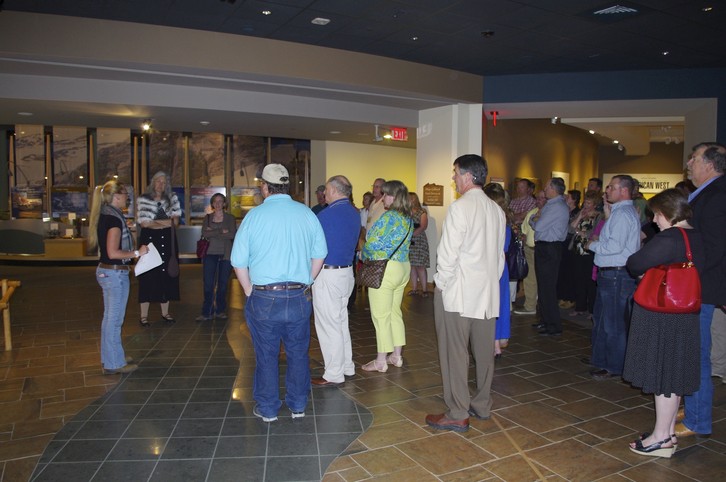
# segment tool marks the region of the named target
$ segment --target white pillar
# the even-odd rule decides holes
[[[436,251],[443,221],[449,206],[455,199],[455,187],[452,180],[453,168],[453,161],[458,157],[465,154],[482,154],[482,104],[457,104],[419,112],[419,125],[417,135],[417,149],[416,164],[417,192],[422,197],[423,185],[432,183],[444,186],[444,206],[428,206],[429,224],[426,232],[429,243],[431,258],[431,266],[427,272],[431,281],[436,265]]]

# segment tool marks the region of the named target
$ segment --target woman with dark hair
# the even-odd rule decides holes
[[[103,291],[104,311],[101,333],[101,359],[105,374],[129,373],[139,368],[126,357],[122,346],[121,333],[129,292],[129,274],[132,259],[140,257],[148,252],[147,245],[141,245],[138,250],[134,250],[132,237],[122,212],[128,202],[128,193],[124,185],[114,179],[95,189],[89,220],[89,244],[91,248],[98,247],[100,260],[96,271],[96,278]]]
[[[573,274],[575,261],[575,255],[570,248],[572,244],[575,230],[571,224],[577,217],[581,210],[580,206],[581,194],[580,190],[568,190],[565,195],[565,199],[569,212],[569,219],[567,236],[563,244],[563,253],[561,259],[557,284],[557,289],[560,308],[569,309],[575,305],[576,295],[576,286]]]
[[[424,297],[428,296],[427,268],[429,267],[430,261],[429,247],[426,232],[428,225],[428,215],[426,211],[422,206],[416,193],[409,193],[412,210],[413,232],[409,252],[411,268],[412,290],[408,292],[408,296],[417,295]],[[420,291],[417,289],[420,283]]]
[[[160,171],[154,175],[144,194],[138,197],[137,206],[137,220],[140,227],[139,242],[143,244],[153,243],[162,258],[162,264],[138,277],[139,283],[140,321],[141,326],[146,327],[151,326],[148,320],[149,302],[157,302],[161,304],[161,320],[171,324],[176,321],[169,313],[169,302],[179,300],[179,276],[170,276],[168,272],[169,261],[173,258],[178,262],[178,250],[172,237],[172,231],[179,223],[179,219],[182,214],[179,201],[176,195],[172,190],[167,174]]]
[[[641,455],[670,458],[677,445],[675,434],[676,418],[681,396],[697,391],[700,384],[700,328],[699,313],[673,314],[652,312],[634,302],[623,374],[623,378],[646,393],[653,393],[655,398],[656,421],[652,433],[646,433],[629,445],[630,450]],[[696,269],[700,270],[704,261],[703,237],[689,225],[688,221],[693,213],[685,196],[678,189],[667,189],[650,199],[648,204],[661,231],[637,252],[628,258],[627,267],[633,276],[641,276],[650,268],[664,264],[683,263],[687,261],[684,233],[688,239]]]
[[[495,346],[494,348],[495,358],[501,358],[502,353],[501,349],[508,346],[511,330],[511,297],[508,265],[505,261],[503,273],[500,278],[500,313],[496,320],[495,331]],[[513,217],[509,208],[509,202],[508,195],[502,186],[496,183],[489,183],[483,187],[484,193],[498,205],[504,211],[506,221],[504,251],[506,257],[510,245],[513,232],[511,227],[513,224]]]
[[[227,306],[226,297],[228,282],[232,268],[230,259],[232,243],[236,233],[236,221],[232,215],[224,211],[227,206],[226,198],[222,193],[217,193],[212,196],[210,202],[213,212],[205,216],[202,227],[202,234],[209,242],[207,253],[203,260],[204,301],[201,315],[197,317],[195,321],[208,321],[215,318],[223,320],[227,318],[226,310]]]
[[[582,208],[575,219],[570,224],[570,228],[574,229],[574,237],[572,243],[571,255],[573,259],[573,273],[561,273],[561,275],[571,277],[575,287],[575,309],[568,315],[575,316],[593,313],[596,288],[595,281],[592,277],[594,261],[594,254],[585,247],[591,239],[591,235],[601,219],[602,214],[597,208],[601,198],[596,192],[587,192]]]
[[[401,304],[405,288],[410,278],[409,246],[413,230],[413,223],[411,219],[411,205],[406,186],[399,180],[385,182],[382,187],[384,205],[386,210],[366,234],[366,240],[362,253],[363,261],[389,259],[380,288],[369,288],[368,293],[372,320],[376,330],[377,350],[377,358],[362,366],[363,371],[387,372],[389,364],[399,367],[403,366],[402,348],[405,344],[405,328],[402,315]]]

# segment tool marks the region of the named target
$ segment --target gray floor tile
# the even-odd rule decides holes
[[[116,443],[116,440],[69,440],[66,444],[56,455],[53,460],[53,464],[60,462],[82,462],[103,461]]]
[[[154,469],[156,464],[155,462],[133,461],[135,462],[125,461],[107,461],[100,466],[92,481],[97,482],[135,482],[147,480]]]
[[[179,420],[172,434],[172,437],[218,437],[224,420],[223,418],[213,419],[185,419]]]
[[[264,480],[265,459],[260,456],[255,458],[241,458],[221,459],[217,458],[213,460],[209,474],[209,481],[243,481],[258,482]]]
[[[164,459],[181,459],[208,458],[212,458],[217,442],[217,437],[180,437],[178,438],[170,438],[161,456]]]
[[[215,458],[240,457],[264,457],[267,453],[268,436],[264,435],[255,436],[247,435],[242,436],[220,437],[218,443],[215,453]]]
[[[167,438],[130,438],[126,439],[120,439],[114,447],[108,457],[108,460],[114,460],[118,461],[123,460],[130,461],[134,460],[138,461],[143,460],[157,460],[161,453],[167,442]]]
[[[318,455],[318,451],[317,442],[315,434],[293,434],[277,435],[271,434],[269,438],[268,451],[268,456],[282,456],[305,455]]]
[[[268,457],[265,480],[272,481],[319,481],[321,477],[319,457],[315,456],[305,457],[298,457]]]
[[[34,482],[48,482],[73,481],[90,480],[100,465],[100,462],[86,463],[77,463],[49,464],[41,471],[34,474],[31,480]]]
[[[206,480],[207,475],[211,461],[211,459],[197,459],[193,460],[162,460],[158,462],[148,482],[193,481],[201,481]]]

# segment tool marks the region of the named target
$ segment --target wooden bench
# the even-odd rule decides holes
[[[0,309],[3,313],[4,330],[5,346],[5,350],[8,351],[12,349],[11,331],[10,308],[10,300],[16,288],[21,286],[21,282],[2,279],[2,298],[0,301]]]

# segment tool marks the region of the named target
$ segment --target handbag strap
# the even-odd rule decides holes
[[[409,223],[409,227],[406,233],[406,234],[401,241],[394,251],[393,251],[389,257],[390,260],[393,256],[398,250],[402,245],[408,236],[408,235],[411,230],[412,224],[413,224],[412,221]]]
[[[689,240],[687,235],[684,229],[680,227],[678,227],[683,237],[685,242],[686,252],[686,256],[689,263],[692,263],[692,254]]]

